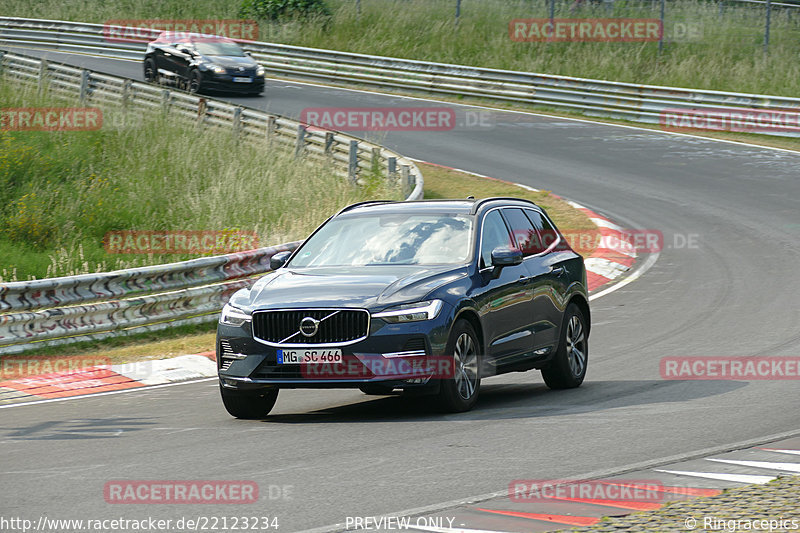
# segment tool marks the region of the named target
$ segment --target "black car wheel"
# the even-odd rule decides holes
[[[159,79],[159,76],[157,68],[153,59],[149,58],[144,62],[144,77],[146,82],[151,83],[158,83]]]
[[[453,376],[441,381],[439,399],[443,408],[451,412],[462,412],[471,409],[477,401],[481,378],[479,344],[473,327],[468,321],[461,319],[455,323],[447,344],[446,354],[452,354],[453,360]]]
[[[255,391],[241,391],[226,389],[220,385],[220,390],[224,406],[230,415],[242,419],[259,419],[264,417],[269,414],[276,402],[279,390],[276,388],[267,390]]]
[[[190,78],[188,84],[188,91],[191,93],[199,93],[201,90],[201,75],[199,71],[193,70],[190,75]]]
[[[547,386],[552,389],[559,389],[574,388],[581,385],[585,377],[588,361],[588,341],[585,318],[579,308],[571,303],[567,308],[564,318],[558,350],[551,366],[542,370],[542,376]]]

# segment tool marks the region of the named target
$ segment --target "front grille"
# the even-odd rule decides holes
[[[238,67],[226,68],[229,75],[235,76],[252,77],[256,75],[256,69],[252,68],[247,68],[244,70],[239,70]]]
[[[253,333],[255,339],[271,344],[300,345],[338,344],[351,343],[367,337],[369,324],[369,313],[365,310],[341,309],[303,309],[299,310],[258,311],[253,314]],[[306,317],[318,321],[316,333],[311,336],[306,336],[300,333],[300,324]]]

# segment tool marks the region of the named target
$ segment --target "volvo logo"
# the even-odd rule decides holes
[[[320,321],[315,319],[311,317],[304,317],[300,322],[300,333],[306,337],[313,337],[317,332]]]
[[[244,67],[240,66],[238,68],[239,71],[243,71],[245,70]]]

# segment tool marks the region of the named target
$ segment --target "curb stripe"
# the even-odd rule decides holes
[[[577,526],[590,526],[597,523],[602,519],[594,517],[586,517],[566,515],[544,514],[495,510],[476,508],[479,511],[515,517],[563,524]]]

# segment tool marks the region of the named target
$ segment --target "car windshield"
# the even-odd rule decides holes
[[[290,263],[291,267],[391,265],[411,264],[415,265],[454,264],[466,262],[470,254],[472,234],[472,217],[454,214],[418,214],[383,213],[377,214],[338,217],[331,220],[308,240]]]
[[[199,54],[213,56],[230,56],[241,57],[245,56],[244,52],[237,44],[230,42],[215,41],[211,42],[204,42],[195,42],[195,48]]]

